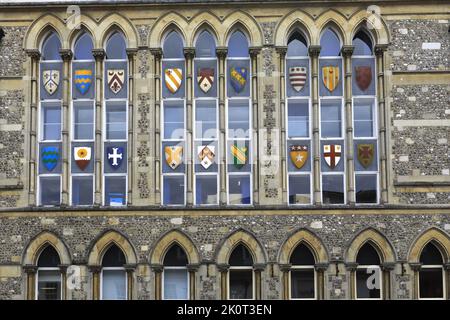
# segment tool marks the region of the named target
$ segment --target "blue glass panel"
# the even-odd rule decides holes
[[[232,35],[229,40],[228,47],[228,57],[248,57],[249,55],[249,47],[247,37],[240,31],[235,31]]]

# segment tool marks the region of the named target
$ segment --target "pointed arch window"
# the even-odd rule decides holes
[[[109,37],[105,45],[106,57],[104,61],[104,108],[103,139],[104,149],[103,160],[104,197],[103,201],[105,206],[123,206],[127,205],[128,171],[128,63],[126,51],[126,42],[122,33],[115,31]]]
[[[248,205],[252,204],[252,139],[251,88],[251,81],[250,77],[251,73],[249,51],[249,43],[247,38],[242,31],[236,30],[232,34],[228,42],[227,72],[226,76],[227,82],[226,88],[227,98],[226,110],[227,120],[227,134],[226,143],[228,184],[228,204],[235,205]]]
[[[316,291],[316,283],[315,260],[314,256],[310,249],[305,244],[301,243],[294,250],[290,258],[290,264],[292,265],[290,273],[290,278],[291,288],[290,293],[291,299],[316,299],[317,296]]]
[[[38,267],[36,281],[36,300],[60,300],[62,295],[62,277],[61,272],[59,267],[60,263],[60,258],[56,250],[51,245],[47,245],[41,252],[38,259],[37,265]]]
[[[287,132],[286,139],[287,153],[290,159],[288,163],[288,185],[289,205],[312,204],[312,199],[311,174],[312,170],[311,159],[312,153],[311,136],[311,106],[310,63],[307,46],[307,42],[303,34],[296,30],[288,37],[288,42],[285,66],[286,66],[285,82],[286,94],[286,104],[287,108],[286,113]]]
[[[228,278],[229,284],[228,286],[229,290],[228,295],[229,299],[254,299],[255,290],[253,264],[253,259],[251,253],[245,245],[239,243],[232,252],[229,259],[229,269]]]
[[[382,299],[382,274],[380,266],[381,263],[379,255],[376,249],[371,244],[367,242],[359,249],[356,260],[358,266],[355,274],[356,280],[355,282],[356,286],[356,299]]]
[[[162,113],[161,117],[162,125],[162,153],[163,157],[162,166],[162,201],[163,205],[176,206],[184,206],[186,203],[186,167],[185,163],[186,147],[186,125],[185,76],[186,72],[185,65],[185,59],[183,50],[184,46],[184,41],[177,31],[173,30],[168,33],[163,42],[162,77]]]
[[[219,165],[220,153],[218,139],[219,135],[218,128],[219,121],[217,80],[218,68],[216,53],[216,42],[211,33],[207,30],[203,30],[199,35],[196,41],[195,46],[194,73],[195,71],[194,84],[194,93],[195,97],[194,116],[195,120],[194,129],[194,148],[193,153],[194,157],[195,187],[195,205],[217,205],[219,201],[218,193],[219,183]]]
[[[187,268],[188,260],[186,253],[178,244],[173,244],[167,252],[164,258],[163,284],[163,299],[189,299],[189,277]]]
[[[420,258],[421,268],[419,272],[419,299],[444,299],[445,285],[443,263],[443,257],[439,249],[431,241],[423,248]]]
[[[43,41],[41,49],[42,54],[39,69],[39,95],[38,116],[39,120],[38,137],[39,148],[37,148],[38,170],[38,185],[37,200],[38,205],[47,206],[59,206],[61,201],[61,180],[62,166],[61,162],[62,150],[62,73],[62,60],[60,55],[61,43],[56,32],[50,32]]]
[[[100,298],[103,300],[127,300],[127,278],[124,266],[126,263],[126,259],[124,254],[120,248],[113,243],[106,251],[102,258],[101,287]]]

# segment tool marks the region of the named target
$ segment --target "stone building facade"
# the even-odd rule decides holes
[[[263,1],[154,1],[103,2],[91,1],[51,2],[44,9],[38,1],[27,3],[5,2],[0,7],[0,112],[0,299],[34,299],[38,296],[39,256],[50,245],[58,254],[62,299],[99,299],[105,296],[102,260],[111,245],[119,247],[125,257],[126,299],[163,299],[166,279],[165,255],[174,244],[182,248],[186,256],[187,292],[190,299],[229,299],[233,266],[230,262],[233,250],[242,243],[251,255],[252,299],[293,299],[293,251],[303,243],[314,256],[314,299],[358,299],[359,250],[369,243],[379,256],[379,299],[419,299],[429,265],[423,258],[424,248],[431,244],[440,254],[442,262],[434,266],[442,273],[441,292],[436,298],[450,299],[450,98],[450,5],[447,0],[427,4],[411,1],[355,2]],[[218,111],[217,149],[225,150],[228,100],[227,56],[230,37],[237,29],[248,38],[248,78],[251,127],[250,205],[236,205],[229,201],[228,158],[226,151],[218,154],[217,205],[198,206],[194,175],[196,168],[193,132],[196,76],[196,42],[202,30],[208,30],[216,40],[216,84]],[[127,107],[126,205],[118,207],[105,205],[103,167],[106,163],[103,154],[105,94],[105,44],[112,31],[122,33],[126,44],[126,65],[129,72],[125,90]],[[74,206],[71,178],[72,94],[70,90],[76,38],[83,32],[91,36],[93,47],[93,105],[95,109],[92,206]],[[173,29],[183,38],[186,127],[186,143],[185,200],[181,206],[166,205],[164,195],[165,157],[161,146],[165,143],[161,119],[163,113],[165,56],[163,43]],[[287,130],[288,40],[296,30],[305,38],[310,81],[310,204],[290,205],[289,176],[291,162],[288,146]],[[342,118],[344,204],[328,204],[323,201],[320,109],[322,98],[319,88],[322,82],[321,39],[326,29],[332,29],[340,40]],[[355,35],[363,29],[372,41],[374,101],[377,121],[376,140],[376,202],[371,204],[358,204],[355,183],[358,157],[353,147],[353,85],[356,71],[352,67]],[[60,204],[44,206],[40,200],[40,141],[42,45],[50,31],[59,37],[61,108]]]

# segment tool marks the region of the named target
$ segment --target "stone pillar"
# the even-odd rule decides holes
[[[154,176],[155,200],[154,198],[155,205],[161,205],[161,131],[160,115],[161,105],[161,68],[162,48],[154,48],[149,50],[154,57],[154,65],[153,67],[154,73],[154,124],[155,136],[153,148],[149,148],[153,151],[152,155],[154,160]]]
[[[129,69],[128,92],[128,153],[128,194],[127,199],[128,205],[132,205],[133,194],[132,192],[134,184],[134,161],[133,163],[134,155],[134,141],[133,137],[134,119],[135,118],[134,111],[134,100],[135,94],[134,75],[136,74],[135,65],[136,65],[135,60],[137,49],[135,48],[127,48],[126,51],[128,58]]]
[[[186,123],[185,152],[185,156],[187,167],[186,173],[187,177],[187,195],[186,204],[191,207],[194,203],[193,194],[193,174],[194,170],[192,149],[193,143],[192,129],[193,117],[193,61],[195,54],[195,48],[184,48],[184,53],[186,60]]]
[[[261,51],[261,48],[255,47],[250,47],[249,52],[251,60],[251,70],[252,90],[251,94],[252,108],[252,122],[253,126],[252,135],[252,155],[253,153],[252,162],[253,197],[253,204],[255,205],[259,204],[259,179],[260,175],[259,164],[259,119],[258,117],[260,113],[258,109],[259,92],[258,87],[258,56]]]
[[[105,50],[101,48],[99,49],[93,49],[92,52],[95,59],[96,72],[95,105],[95,139],[94,143],[95,163],[95,193],[94,206],[102,206],[102,176],[103,178],[102,169],[102,151],[103,147],[102,142],[102,109],[103,101],[103,61],[105,54]]]
[[[414,300],[420,299],[419,298],[419,273],[421,269],[422,265],[420,262],[415,262],[417,263],[409,263],[410,267],[413,271],[414,272],[413,279],[412,287],[413,294],[412,296]]]
[[[382,271],[382,285],[383,291],[382,289],[383,294],[382,298],[385,300],[390,300],[391,298],[391,272],[395,267],[395,263],[384,262],[381,267]]]
[[[36,166],[37,141],[36,137],[37,131],[37,106],[39,98],[38,95],[38,87],[40,52],[36,49],[31,50],[26,50],[27,55],[30,57],[30,102],[29,125],[30,134],[29,145],[29,159],[28,172],[29,176],[28,185],[28,203],[31,207],[36,205],[36,181],[37,177]]]
[[[37,266],[33,265],[27,265],[23,267],[27,277],[26,285],[27,289],[26,299],[29,300],[36,300],[36,289],[37,291],[36,284],[36,280]]]
[[[321,47],[317,45],[312,45],[308,48],[310,57],[312,70],[311,71],[311,86],[312,90],[311,94],[312,102],[313,113],[312,117],[313,137],[312,141],[313,149],[313,165],[312,169],[313,173],[313,187],[314,193],[313,197],[315,205],[321,205],[320,178],[320,141],[319,130],[320,126],[319,119],[319,84],[318,80],[319,70],[319,63],[318,59],[320,52]]]
[[[356,271],[358,264],[354,262],[350,262],[352,263],[346,263],[345,265],[346,269],[349,273],[349,282],[348,280],[349,285],[350,299],[356,299]]]
[[[189,299],[192,300],[196,300],[196,273],[198,270],[200,265],[198,264],[188,264],[187,267],[189,275]]]
[[[61,265],[57,266],[59,267],[61,274],[61,300],[66,300],[67,298],[67,271],[68,265]]]
[[[343,57],[344,68],[344,75],[345,79],[344,84],[345,118],[346,136],[346,170],[347,200],[347,204],[354,205],[356,201],[355,194],[354,160],[353,135],[352,106],[352,61],[351,57],[354,50],[354,46],[342,46],[341,53]]]
[[[221,275],[220,279],[221,283],[221,294],[220,299],[223,300],[227,300],[228,298],[228,277],[229,265],[227,264],[219,264],[221,265],[217,265],[217,267]]]
[[[446,299],[449,300],[450,300],[450,263],[445,263],[444,266],[446,290]]]
[[[280,75],[279,91],[280,101],[279,115],[280,123],[280,138],[279,143],[281,159],[281,168],[282,194],[282,204],[288,204],[287,183],[287,168],[286,157],[287,159],[286,150],[286,100],[285,75],[286,61],[285,59],[287,51],[287,45],[282,47],[277,47],[276,50],[279,56],[279,65],[278,67]]]
[[[226,170],[227,172],[226,163],[226,128],[225,105],[225,84],[226,86],[225,77],[225,62],[227,54],[227,47],[216,47],[216,52],[218,59],[218,88],[219,110],[219,150],[224,150],[220,154],[219,166],[220,170],[220,198],[219,205],[226,205],[227,201],[227,187]]]
[[[152,264],[151,267],[155,275],[155,300],[162,300],[162,279],[163,265],[159,264]]]
[[[316,298],[319,300],[324,300],[325,298],[325,272],[328,268],[328,264],[326,263],[318,263],[314,265],[317,277],[317,293]]]
[[[262,273],[265,269],[266,265],[264,264],[254,264],[253,268],[254,272],[255,280],[255,300],[261,300],[263,299],[262,294]]]
[[[384,65],[385,61],[384,57],[384,53],[387,49],[387,45],[376,45],[375,48],[377,71],[377,90],[378,108],[379,138],[380,171],[381,204],[388,203],[388,194],[387,185],[388,181],[387,162],[387,156],[388,152],[387,147],[387,138],[386,127],[389,122],[389,116],[386,112],[385,101],[384,70]]]
[[[70,64],[72,57],[72,51],[69,49],[60,49],[60,54],[63,61],[63,73],[62,78],[63,82],[62,101],[62,177],[61,206],[68,206],[70,202],[69,197],[69,183],[70,177],[69,168],[70,156],[69,158],[70,148],[69,136],[70,124],[70,120],[69,103],[71,99],[70,80]]]
[[[95,265],[91,265],[93,266],[88,266],[88,268],[92,275],[92,300],[100,300],[100,282],[101,266]]]
[[[126,272],[127,278],[127,300],[132,300],[134,295],[133,296],[134,286],[134,274],[136,267],[136,265],[132,264],[128,265],[125,265],[124,267]]]
[[[280,264],[279,266],[282,273],[282,299],[285,300],[289,300],[290,298],[290,282],[289,280],[290,276],[291,264]]]

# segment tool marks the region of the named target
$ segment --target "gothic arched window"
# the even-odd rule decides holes
[[[291,268],[290,275],[291,291],[290,289],[291,299],[316,299],[316,276],[314,267],[315,265],[315,259],[313,254],[309,248],[305,244],[301,243],[296,247],[291,256],[290,260]]]
[[[246,246],[242,244],[240,244],[235,247],[230,256],[229,261],[229,272],[228,276],[229,286],[228,284],[229,291],[228,295],[229,299],[254,299],[254,282],[253,263],[253,259],[251,254]]]
[[[163,264],[164,265],[163,280],[163,295],[164,299],[189,299],[189,279],[187,267],[188,259],[184,250],[179,245],[175,244],[170,247],[165,256]]]
[[[127,278],[124,266],[126,263],[126,259],[124,254],[120,248],[113,243],[106,251],[103,256],[102,261],[101,284],[101,291],[100,296],[102,300],[127,300]]]
[[[60,300],[62,295],[61,294],[62,288],[61,283],[62,281],[60,267],[59,269],[60,262],[60,258],[56,250],[51,245],[47,245],[41,252],[37,261],[38,270],[37,271],[37,281],[36,300]]]
[[[357,264],[358,264],[355,276],[356,276],[356,299],[382,299],[382,277],[380,265],[381,263],[379,255],[375,248],[371,244],[367,242],[359,249],[356,260]]]
[[[439,249],[431,242],[424,247],[420,256],[420,262],[422,265],[419,274],[419,299],[445,299],[444,288],[444,280],[443,257]]]

